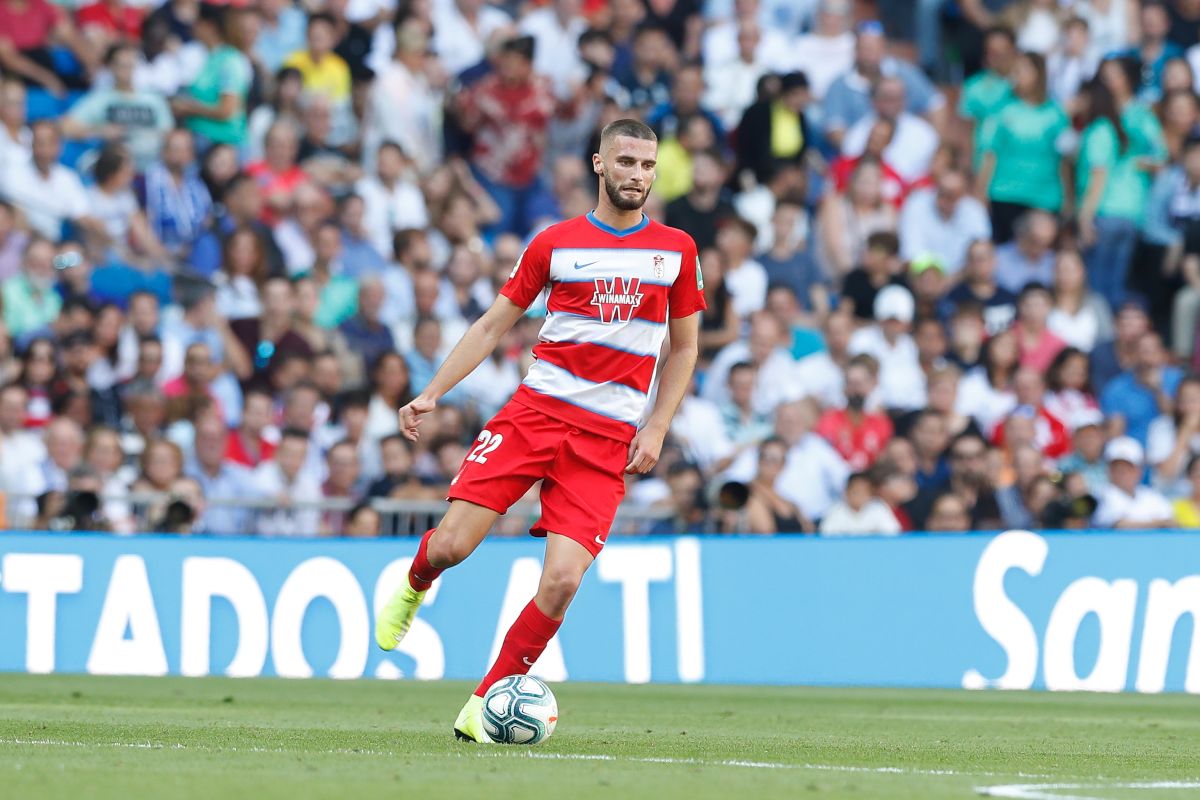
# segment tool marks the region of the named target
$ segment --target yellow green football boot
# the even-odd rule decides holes
[[[457,739],[484,744],[492,742],[484,729],[482,717],[483,705],[483,698],[472,694],[460,712],[454,725],[454,732]]]
[[[375,638],[379,647],[386,651],[391,651],[401,642],[407,633],[426,594],[426,591],[415,591],[405,578],[402,588],[397,589],[377,617],[375,627]]]

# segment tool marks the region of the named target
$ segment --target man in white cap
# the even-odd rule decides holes
[[[1120,436],[1108,442],[1103,453],[1108,466],[1110,484],[1102,492],[1093,521],[1096,527],[1126,529],[1163,528],[1176,526],[1176,522],[1171,504],[1157,491],[1141,483],[1144,470],[1144,452],[1141,444],[1134,437]]]
[[[915,311],[915,301],[908,289],[899,285],[888,285],[879,291],[875,298],[873,310],[876,323],[859,330],[852,336],[849,347],[851,355],[865,353],[874,357],[880,365],[879,384],[879,397],[884,406],[890,410],[913,410],[925,407],[927,397],[925,377],[920,367],[918,350],[910,334]]]

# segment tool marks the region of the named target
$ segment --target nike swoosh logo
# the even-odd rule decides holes
[[[598,534],[595,538],[595,542],[601,546],[605,545],[606,541],[606,540],[599,535]]]
[[[599,261],[592,261],[594,262],[589,262],[582,264],[575,262],[574,265],[574,269],[577,270],[593,265]]]
[[[534,666],[534,662],[531,662],[527,657],[523,657],[522,660],[525,665],[530,667]]]

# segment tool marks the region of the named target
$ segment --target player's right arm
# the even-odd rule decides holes
[[[405,436],[412,441],[418,441],[420,416],[435,409],[437,401],[474,370],[489,355],[493,352],[502,336],[519,320],[526,310],[501,293],[485,314],[472,324],[441,365],[428,386],[399,412],[401,429]]]

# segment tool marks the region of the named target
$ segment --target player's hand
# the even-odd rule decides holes
[[[400,409],[399,416],[401,431],[408,440],[415,442],[419,440],[419,434],[420,416],[436,409],[436,401],[422,395],[415,398],[409,403]]]
[[[630,450],[630,459],[624,471],[628,474],[645,474],[651,471],[658,462],[665,433],[649,428],[643,428],[635,436],[631,443]]]

